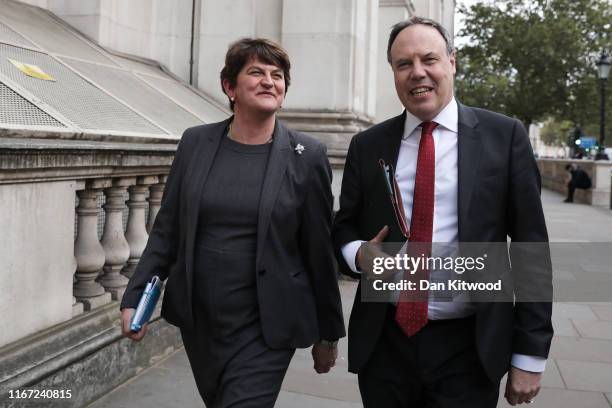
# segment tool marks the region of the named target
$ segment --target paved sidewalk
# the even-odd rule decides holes
[[[554,305],[553,322],[556,332],[543,383],[544,387],[534,404],[528,407],[557,408],[612,408],[612,303],[558,303]],[[203,406],[196,389],[184,350],[180,350],[94,403],[90,408],[176,407],[187,408]],[[356,377],[347,372],[347,339],[342,339],[339,345],[339,360],[331,374],[317,375],[313,369],[309,350],[298,350],[291,364],[276,406],[282,408],[354,408],[361,407]],[[551,242],[612,242],[612,210],[591,207],[586,205],[561,203],[564,197],[554,192],[544,191],[542,195]],[[341,281],[340,285],[345,315],[347,322],[355,289],[355,283]],[[612,280],[612,253],[609,276]],[[499,407],[510,407],[501,400]]]

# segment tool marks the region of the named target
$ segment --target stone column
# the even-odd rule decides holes
[[[113,180],[112,186],[104,190],[106,198],[106,203],[104,207],[106,213],[106,217],[103,235],[101,241],[105,254],[105,263],[103,269],[103,274],[99,281],[104,287],[106,291],[111,293],[113,300],[120,300],[125,290],[128,279],[120,273],[124,266],[130,255],[130,248],[124,234],[122,215],[125,208],[125,195],[127,187],[136,183],[136,178],[122,178]]]
[[[219,73],[223,67],[226,52],[230,43],[244,37],[255,37],[255,16],[254,9],[256,0],[235,0],[231,1],[201,0],[200,34],[199,38],[198,87],[224,106],[228,106],[227,97],[223,94],[219,81]]]
[[[149,199],[148,197],[149,206],[149,210],[147,226],[147,233],[150,233],[155,221],[155,219],[160,208],[164,189],[167,178],[167,175],[160,175],[159,178],[159,182],[150,186]]]
[[[381,122],[394,116],[398,115],[403,111],[403,107],[398,97],[395,89],[393,73],[386,56],[389,36],[392,26],[399,22],[407,19],[415,14],[414,5],[403,0],[379,0],[378,27],[378,52],[376,56],[377,72],[377,77],[376,81],[377,87],[376,121]]]
[[[334,1],[316,0],[305,2],[301,0],[283,0],[282,45],[288,50],[292,64],[292,84],[284,104],[284,111],[300,113],[312,113],[314,122],[329,123],[329,130],[324,126],[322,131],[335,133],[331,125],[347,125],[368,126],[375,112],[376,92],[375,82],[377,65],[375,60],[377,47],[376,36],[378,0],[338,0]],[[312,86],[316,86],[317,92],[312,92]],[[337,116],[327,116],[326,113],[333,113]]]
[[[122,273],[130,279],[136,267],[145,248],[148,238],[148,234],[146,230],[145,210],[147,205],[145,197],[149,186],[157,182],[157,176],[144,176],[137,178],[136,185],[133,185],[128,188],[129,194],[129,200],[127,203],[129,210],[129,215],[126,233],[124,234],[129,245],[130,252],[128,261]]]
[[[105,262],[105,255],[104,250],[98,239],[98,217],[100,210],[98,200],[101,188],[110,187],[111,179],[98,179],[87,182],[84,190],[78,191],[79,204],[76,210],[78,219],[77,236],[75,241],[74,252],[76,263],[75,283],[73,287],[73,294],[79,302],[83,303],[85,310],[89,310],[111,302],[111,294],[106,292],[96,279],[100,273]]]
[[[343,166],[350,140],[354,134],[372,125],[376,101],[376,69],[378,0],[313,0],[309,1],[295,0],[283,0],[281,41],[291,58],[291,71],[292,83],[279,116],[292,128],[306,132],[316,137],[327,145],[334,180],[339,182],[332,185],[334,197],[338,198]]]

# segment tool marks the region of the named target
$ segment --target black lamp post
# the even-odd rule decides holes
[[[605,98],[606,82],[610,72],[611,64],[606,53],[602,51],[599,59],[596,63],[598,70],[598,76],[600,80],[600,140],[598,152],[595,158],[597,160],[607,160],[609,159],[605,151]]]

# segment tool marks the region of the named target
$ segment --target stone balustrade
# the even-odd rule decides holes
[[[587,190],[576,189],[574,201],[609,208],[611,203],[611,182],[612,161],[606,160],[597,161],[589,160],[567,159],[538,159],[538,166],[541,175],[543,187],[559,192],[563,194],[567,194],[567,178],[568,174],[564,167],[568,164],[576,164],[591,176],[592,184],[592,188]]]
[[[76,210],[78,217],[76,228],[78,232],[75,242],[74,251],[77,262],[77,269],[75,274],[74,295],[85,311],[107,304],[114,300],[120,300],[126,286],[144,250],[148,238],[147,225],[152,225],[161,201],[158,197],[164,190],[166,174],[155,176],[148,175],[140,177],[106,178],[88,180],[77,194],[79,203]],[[98,230],[102,212],[105,214],[102,239],[98,239]],[[149,201],[158,206],[148,211],[149,219],[146,218],[147,196],[154,197]],[[129,209],[127,227],[124,232],[122,219],[124,212]],[[103,193],[105,197],[105,204],[100,206],[100,198]]]
[[[0,347],[100,308],[120,299],[145,247],[151,227],[161,204],[161,198],[176,145],[168,143],[131,143],[92,141],[0,138],[0,229],[3,233],[0,239],[0,271],[3,290],[13,295],[0,297]]]

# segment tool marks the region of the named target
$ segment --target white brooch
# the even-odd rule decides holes
[[[305,149],[305,147],[301,144],[297,144],[294,150],[297,154],[301,155]]]

